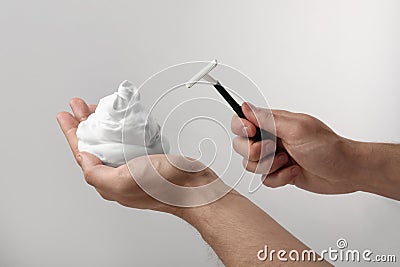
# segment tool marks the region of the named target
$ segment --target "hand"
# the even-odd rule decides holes
[[[179,209],[156,200],[145,193],[132,177],[131,172],[133,169],[134,174],[140,176],[134,178],[143,181],[155,181],[151,179],[158,175],[162,178],[181,186],[190,187],[203,185],[218,178],[214,172],[204,166],[199,162],[179,156],[167,156],[163,154],[157,155],[142,156],[129,161],[129,165],[123,165],[117,168],[105,166],[97,157],[91,154],[78,151],[78,140],[76,135],[76,131],[79,123],[85,120],[96,108],[95,104],[89,106],[81,99],[75,98],[70,101],[70,105],[74,115],[67,112],[62,112],[57,115],[57,119],[62,130],[78,163],[81,167],[85,178],[88,184],[92,185],[104,199],[117,202],[125,206],[135,208],[156,210],[176,214]],[[177,164],[181,165],[185,164],[185,169],[202,170],[200,171],[184,171],[176,168]],[[175,162],[173,166],[171,160]]]
[[[117,168],[110,167],[103,165],[99,159],[91,154],[78,151],[76,132],[79,123],[84,120],[95,110],[95,105],[88,106],[82,99],[73,99],[70,103],[74,115],[67,112],[62,112],[57,115],[57,119],[77,161],[82,168],[86,181],[93,186],[100,194],[105,199],[117,202],[128,207],[144,209],[150,209],[170,213],[180,217],[195,227],[204,239],[214,250],[226,266],[265,266],[264,262],[259,261],[256,256],[258,251],[263,248],[265,244],[276,251],[283,249],[287,251],[294,249],[301,251],[309,249],[263,211],[246,198],[232,190],[217,201],[206,205],[190,208],[182,208],[170,206],[147,195],[135,181],[141,178],[141,182],[149,180],[157,173],[165,179],[179,185],[189,187],[203,185],[215,180],[220,181],[210,169],[204,167],[201,163],[179,156],[173,156],[167,160],[170,155],[153,155],[136,158]],[[270,262],[272,267],[276,263],[280,266],[291,266],[304,263],[287,261],[289,262]],[[307,265],[325,266],[329,264],[325,262],[311,262]],[[178,169],[171,164],[171,159],[177,165],[184,166],[185,171]],[[229,189],[221,181],[218,190]],[[201,197],[208,194],[215,195],[216,192],[201,192]],[[155,190],[163,192],[163,188],[159,187]],[[181,193],[174,197],[182,197]],[[149,187],[155,186],[150,182]],[[131,177],[131,170],[135,178]],[[201,171],[190,171],[204,169]]]
[[[242,119],[237,116],[233,117],[231,127],[234,134],[238,135],[233,141],[233,149],[244,157],[243,164],[248,171],[263,174],[263,183],[269,187],[279,187],[288,184],[292,184],[300,188],[316,193],[329,194],[349,193],[362,189],[355,172],[362,149],[354,142],[339,136],[323,123],[314,117],[304,114],[290,112],[282,110],[268,110],[255,107],[248,103],[244,103],[242,109],[247,119]],[[278,145],[271,140],[264,140],[256,143],[247,137],[254,137],[256,126],[273,133],[275,132],[272,116],[274,120],[278,139]],[[275,157],[270,154],[276,152]]]

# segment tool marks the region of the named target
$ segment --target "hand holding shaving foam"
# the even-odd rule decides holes
[[[129,160],[147,154],[160,154],[167,153],[169,149],[169,144],[161,135],[161,128],[144,106],[140,103],[140,95],[137,89],[129,81],[125,81],[120,84],[117,92],[101,99],[95,111],[84,121],[80,123],[76,132],[78,139],[78,149],[82,152],[88,152],[98,157],[104,164],[115,167],[125,164]],[[126,157],[125,161],[124,152]]]
[[[206,195],[213,197],[221,192],[228,192],[232,189],[225,185],[217,176],[213,171],[197,161],[183,156],[177,155],[156,154],[137,157],[118,167],[112,167],[104,165],[100,159],[91,153],[81,152],[78,149],[78,139],[76,133],[81,124],[85,123],[87,119],[93,115],[96,109],[96,105],[87,105],[83,99],[75,98],[69,102],[74,115],[68,112],[61,112],[57,115],[57,119],[62,130],[69,144],[75,158],[82,169],[84,177],[88,184],[92,185],[104,199],[117,202],[128,207],[143,209],[148,209],[170,213],[180,216],[182,211],[179,207],[164,203],[142,189],[152,187],[157,193],[158,197],[160,193],[168,199],[180,200],[184,203],[190,203],[203,201]],[[184,187],[196,189],[197,187],[204,188],[200,193],[196,190],[189,194],[174,194],[165,183],[169,183],[179,187]],[[218,186],[208,187],[202,187],[211,183]],[[185,166],[183,170],[176,166]],[[136,182],[140,180],[140,185]]]

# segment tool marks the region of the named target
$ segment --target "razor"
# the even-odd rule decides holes
[[[210,83],[219,93],[227,102],[240,118],[246,119],[241,107],[238,103],[228,92],[221,84],[218,80],[214,79],[209,73],[219,64],[216,59],[213,60],[199,72],[195,75],[186,83],[186,88],[190,88],[200,81],[200,80],[204,80]],[[255,136],[251,138],[254,141],[260,141],[266,139],[270,139],[274,140],[275,136],[272,134],[257,127],[256,128],[256,132]]]

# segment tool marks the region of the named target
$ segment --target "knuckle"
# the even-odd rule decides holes
[[[86,182],[91,185],[93,185],[93,181],[92,172],[89,170],[83,170],[83,174]]]
[[[244,159],[242,163],[243,165],[243,166],[246,170],[250,172],[254,172],[254,167],[249,161],[245,160]]]
[[[272,183],[267,179],[270,177],[267,177],[263,183],[263,184],[269,188],[276,188],[277,187],[276,184]]]
[[[276,188],[281,186],[277,183],[276,184],[276,180],[275,182],[271,182],[273,178],[274,179],[275,179],[277,178],[269,175],[268,175],[263,182],[264,185],[270,188]]]

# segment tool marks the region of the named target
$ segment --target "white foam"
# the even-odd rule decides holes
[[[134,87],[132,83],[128,81],[124,81],[120,85],[117,92],[111,95],[105,97],[100,100],[95,112],[90,115],[88,119],[80,123],[76,132],[78,139],[78,149],[93,154],[98,157],[104,164],[115,167],[125,164],[124,149],[127,160],[147,154],[156,154],[167,153],[169,149],[168,141],[164,138],[161,138],[161,128],[152,116],[149,116],[148,110],[141,104],[138,89]]]

